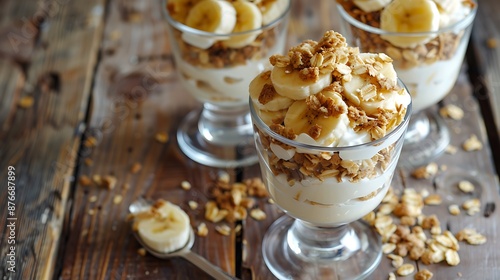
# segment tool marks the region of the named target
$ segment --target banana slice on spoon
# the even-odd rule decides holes
[[[178,206],[165,201],[159,201],[152,206],[149,202],[140,198],[129,206],[129,211],[134,217],[132,226],[134,235],[140,244],[153,256],[164,259],[174,257],[181,257],[195,265],[216,279],[237,279],[211,263],[201,256],[195,253],[190,250],[194,243],[195,239],[194,232],[190,225],[188,215]],[[184,239],[187,241],[182,245],[179,243]],[[165,238],[171,238],[171,240],[161,239],[162,235]],[[187,227],[185,218],[187,216]],[[184,237],[187,233],[187,239]],[[166,234],[161,232],[169,232]]]

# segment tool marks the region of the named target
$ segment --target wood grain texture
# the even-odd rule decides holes
[[[180,86],[173,68],[166,33],[166,23],[161,14],[160,1],[111,1],[103,41],[103,56],[97,68],[86,137],[94,136],[97,141],[96,147],[84,147],[85,155],[81,158],[78,176],[112,175],[117,178],[116,187],[111,190],[100,188],[94,185],[86,187],[79,184],[75,191],[72,215],[70,219],[69,237],[65,244],[64,262],[61,277],[65,279],[101,279],[133,277],[137,279],[205,279],[210,278],[207,274],[184,260],[178,258],[162,260],[149,255],[142,257],[137,252],[141,247],[132,235],[130,226],[126,221],[128,205],[141,196],[154,200],[160,198],[167,199],[177,203],[187,211],[194,227],[204,220],[201,208],[195,211],[188,208],[187,200],[195,200],[202,206],[207,200],[208,189],[219,171],[194,164],[186,160],[175,144],[175,130],[185,113],[201,106]],[[208,223],[210,234],[207,238],[197,238],[193,250],[231,274],[235,275],[235,235],[223,236],[215,232],[214,225]],[[160,132],[167,132],[170,140],[167,144],[156,141],[154,136]],[[194,188],[188,192],[180,189],[183,180],[190,181]],[[134,174],[129,170],[134,163],[141,163],[142,169]],[[90,167],[84,164],[84,159],[91,159],[93,163]],[[121,203],[114,203],[115,196],[123,196]],[[89,202],[90,197],[96,197],[96,202]],[[89,215],[89,211],[95,211],[95,215]]]
[[[88,102],[93,69],[96,61],[103,15],[96,12],[95,7],[103,4],[99,1],[89,1],[85,3],[72,1],[42,1],[33,6],[17,1],[4,1],[2,12],[1,52],[2,56],[2,75],[0,83],[5,90],[1,92],[0,137],[0,163],[2,184],[7,182],[7,166],[13,166],[16,170],[16,244],[16,273],[8,273],[6,267],[0,271],[0,275],[14,279],[50,279],[53,275],[66,206],[69,195],[76,154],[81,134],[77,129],[83,118]],[[6,236],[7,196],[0,195],[2,236]],[[16,103],[24,96],[32,96],[35,100],[33,106],[22,110]],[[0,248],[2,266],[6,265],[8,241],[2,237]],[[2,192],[6,191],[6,185],[2,185]]]

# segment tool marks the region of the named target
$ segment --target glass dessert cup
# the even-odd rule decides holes
[[[286,30],[290,6],[289,2],[282,14],[274,20],[258,29],[248,31],[226,34],[209,33],[192,28],[173,19],[164,8],[164,15],[167,20],[169,40],[176,68],[181,84],[185,90],[203,104],[201,112],[197,110],[190,112],[179,125],[177,132],[178,145],[185,155],[194,161],[207,166],[222,168],[232,168],[246,166],[254,164],[258,161],[253,140],[253,132],[248,105],[248,87],[251,79],[270,65],[268,58],[271,54],[284,52],[286,40]],[[241,46],[235,46],[234,41],[248,40],[250,36],[251,42]],[[232,40],[233,46],[225,45]],[[164,6],[169,5],[167,0]]]
[[[411,112],[411,103],[407,108],[403,122],[384,137],[369,143],[345,147],[328,147],[304,144],[284,137],[271,130],[259,116],[251,101],[250,108],[255,131],[255,140],[262,176],[269,192],[276,205],[286,213],[271,225],[264,237],[262,247],[265,264],[278,279],[364,279],[374,271],[380,262],[382,254],[380,237],[368,224],[359,220],[378,206],[387,192],[395,170],[402,147]]]
[[[356,19],[347,12],[342,5],[338,4],[337,8],[341,18],[341,29],[349,44],[359,47],[361,52],[384,52],[394,60],[393,64],[399,78],[404,82],[412,96],[413,114],[406,134],[400,162],[400,166],[413,167],[425,164],[440,156],[446,149],[450,141],[450,133],[444,121],[435,109],[431,107],[443,99],[452,89],[458,77],[464,58],[477,8],[477,4],[472,8],[470,13],[456,23],[433,32],[411,33],[401,33],[387,32],[381,29],[373,27]],[[423,42],[407,47],[398,47],[389,42],[394,36],[404,40],[417,41],[423,37]]]

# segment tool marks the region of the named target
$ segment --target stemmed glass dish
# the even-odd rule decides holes
[[[381,257],[381,242],[376,232],[362,221],[357,221],[378,206],[389,188],[402,146],[405,132],[411,111],[409,106],[403,123],[385,137],[369,143],[347,147],[324,147],[304,144],[287,138],[271,130],[258,115],[251,104],[251,111],[256,131],[256,143],[262,174],[270,195],[276,204],[287,214],[274,222],[265,235],[262,246],[265,262],[274,275],[281,279],[362,279],[369,275],[377,266]],[[280,159],[279,150],[286,150],[297,155],[287,160]],[[351,166],[360,172],[349,174],[343,166]],[[363,175],[362,166],[371,166],[371,170]]]
[[[377,234],[368,224],[358,220],[377,207],[387,192],[396,167],[411,112],[411,97],[397,77],[389,57],[383,54],[359,53],[357,49],[348,47],[342,35],[328,30],[319,41],[307,40],[289,50],[287,56],[274,56],[270,58],[273,68],[258,75],[250,84],[250,109],[255,131],[255,141],[262,175],[272,200],[287,214],[273,223],[264,237],[262,247],[265,262],[273,274],[280,279],[360,279],[369,275],[377,266],[381,258],[381,243]]]
[[[282,52],[285,46],[287,21],[290,5],[290,0],[269,1],[260,6],[250,1],[187,0],[183,1],[166,0],[164,14],[168,24],[168,34],[174,60],[181,84],[193,96],[203,104],[203,110],[190,112],[180,124],[177,133],[177,138],[180,149],[191,159],[202,164],[215,167],[239,167],[253,164],[257,162],[248,105],[248,88],[250,80],[269,65],[268,57],[273,54]]]
[[[391,57],[398,76],[405,84],[412,95],[413,111],[401,157],[401,164],[410,167],[418,166],[429,162],[444,152],[450,141],[450,135],[446,125],[436,110],[430,108],[441,100],[451,91],[458,77],[467,47],[474,18],[476,14],[477,4],[473,1],[444,1],[454,6],[442,7],[429,0],[406,1],[407,5],[416,5],[417,2],[430,7],[427,13],[434,13],[430,17],[422,16],[420,22],[431,20],[435,30],[426,32],[392,32],[382,29],[382,19],[384,15],[384,9],[395,2],[387,1],[388,5],[384,7],[380,7],[374,11],[367,12],[354,4],[362,1],[339,0],[338,11],[341,17],[341,29],[350,44],[359,47],[361,52],[383,52]],[[401,3],[405,0],[397,0]]]

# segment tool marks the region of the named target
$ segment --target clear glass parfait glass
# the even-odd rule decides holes
[[[442,154],[450,142],[450,133],[444,121],[435,109],[431,107],[443,99],[452,89],[455,84],[463,62],[478,4],[474,2],[470,12],[465,17],[450,25],[433,32],[405,33],[388,32],[374,26],[370,21],[375,19],[381,13],[374,13],[372,17],[361,16],[360,8],[356,9],[352,1],[346,1],[337,5],[341,20],[341,32],[346,38],[350,45],[359,47],[361,52],[370,52],[385,53],[393,59],[393,64],[398,76],[405,84],[412,95],[413,111],[401,156],[400,165],[410,167],[414,167],[426,164]],[[422,42],[403,47],[392,44],[395,38],[401,42]]]
[[[169,13],[168,8],[164,9],[164,15],[168,23],[168,34],[176,69],[181,83],[185,90],[203,104],[202,111],[196,110],[189,113],[179,125],[177,132],[178,145],[185,155],[194,161],[208,166],[224,168],[232,168],[256,164],[257,158],[253,141],[253,133],[248,105],[248,86],[253,77],[264,70],[269,64],[268,57],[276,53],[282,53],[285,48],[288,17],[291,1],[285,0],[280,7],[281,13],[270,22],[264,22],[261,28],[227,34],[211,33],[192,28],[178,21]],[[166,0],[163,7],[169,7],[170,2]],[[193,5],[201,1],[191,1]]]
[[[266,265],[278,279],[364,279],[373,272],[380,262],[382,254],[380,237],[370,225],[360,219],[376,208],[388,191],[399,157],[412,109],[412,104],[408,105],[406,113],[401,124],[382,138],[368,143],[343,147],[329,147],[310,145],[291,140],[276,133],[265,124],[250,101],[250,108],[255,131],[255,140],[262,176],[271,197],[277,206],[287,213],[272,224],[264,236],[262,250]]]

